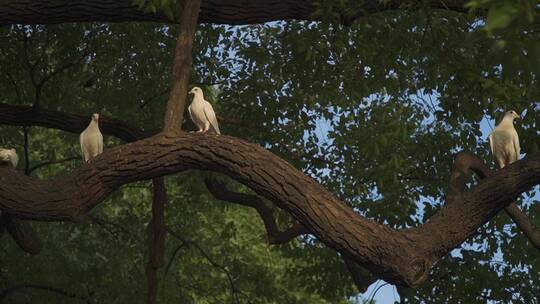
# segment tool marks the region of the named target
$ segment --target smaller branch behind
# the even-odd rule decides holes
[[[447,199],[447,204],[451,203],[465,192],[467,178],[469,170],[473,171],[475,173],[482,179],[488,177],[494,173],[481,159],[474,155],[464,152],[456,154],[449,183],[449,187]],[[536,249],[540,250],[540,233],[525,213],[515,204],[515,202],[505,207],[505,211],[525,235]]]

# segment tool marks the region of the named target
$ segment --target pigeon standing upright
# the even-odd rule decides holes
[[[103,152],[103,138],[102,134],[99,129],[99,114],[94,113],[88,126],[80,135],[80,142],[82,157],[85,162],[89,162],[90,160]]]
[[[203,91],[198,87],[194,87],[188,94],[194,94],[193,100],[191,104],[188,108],[189,113],[192,120],[199,129],[198,132],[206,133],[211,126],[218,135],[220,132],[216,116],[212,106],[209,102],[204,99]]]
[[[14,167],[16,167],[18,163],[18,156],[15,149],[4,149],[0,148],[0,163],[8,163],[12,165]]]
[[[520,147],[518,134],[513,123],[515,118],[519,119],[520,117],[515,111],[511,110],[506,113],[502,120],[490,134],[489,139],[492,154],[500,168],[501,168],[518,160],[520,153]]]

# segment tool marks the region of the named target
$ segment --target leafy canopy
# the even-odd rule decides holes
[[[443,204],[453,152],[469,150],[491,162],[485,136],[507,108],[524,114],[518,127],[524,154],[538,150],[540,50],[538,28],[538,5],[532,1],[474,0],[467,6],[476,11],[487,10],[486,20],[473,12],[466,14],[429,10],[412,6],[362,18],[347,27],[335,21],[355,15],[354,1],[319,1],[320,13],[327,17],[325,22],[290,21],[238,27],[202,25],[196,36],[192,82],[203,87],[220,118],[223,132],[259,143],[311,175],[361,213],[398,229],[421,224]],[[202,185],[203,173],[191,172],[166,178],[170,200],[167,207],[167,224],[185,240],[167,237],[166,268],[161,271],[161,302],[204,303],[340,303],[355,302],[356,289],[338,255],[308,236],[280,246],[266,246],[262,223],[254,211],[214,200]],[[0,28],[0,102],[26,106],[36,102],[36,83],[68,64],[43,85],[38,102],[44,108],[90,115],[97,111],[145,129],[160,129],[168,92],[170,67],[177,29],[163,24],[66,24],[51,26],[14,26]],[[35,257],[25,256],[6,237],[0,253],[0,290],[25,282],[62,288],[100,302],[129,303],[143,298],[145,282],[146,241],[151,197],[150,183],[139,183],[122,188],[90,214],[94,219],[78,225],[42,223],[34,224],[45,245],[42,253]],[[401,294],[408,303],[499,302],[536,303],[540,288],[540,256],[505,214],[500,214],[455,252],[438,263],[429,282],[418,289]],[[29,159],[22,158],[20,168],[52,160],[72,159],[31,171],[38,178],[49,178],[80,166],[77,135],[34,127],[28,129]],[[26,289],[9,296],[10,303],[67,301],[71,299],[47,291]],[[24,128],[0,126],[0,147],[15,147],[23,156]],[[151,11],[163,10],[172,19],[179,1],[135,1]],[[540,228],[540,219],[537,197],[532,193],[518,203]],[[277,217],[282,228],[290,224],[290,219],[282,213]],[[122,144],[114,138],[106,138],[106,147]],[[231,189],[248,191],[230,181]]]

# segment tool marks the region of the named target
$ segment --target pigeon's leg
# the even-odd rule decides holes
[[[504,168],[505,164],[504,160],[500,158],[497,158],[497,163],[498,161],[499,168],[502,168],[500,169]]]
[[[210,125],[211,124],[207,121],[204,126],[203,133],[206,133],[209,129]]]

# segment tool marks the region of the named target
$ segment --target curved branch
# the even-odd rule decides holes
[[[284,231],[279,230],[275,221],[272,210],[264,202],[261,198],[255,195],[251,195],[228,190],[224,184],[214,179],[206,178],[205,184],[212,195],[217,199],[237,204],[254,208],[259,214],[265,226],[269,244],[283,244],[288,242],[299,235],[311,233],[305,226],[298,222]],[[365,292],[370,285],[378,279],[370,273],[370,272],[349,258],[341,256],[355,284],[361,293]]]
[[[458,199],[465,191],[467,178],[470,170],[477,174],[482,179],[491,175],[491,169],[487,167],[482,160],[474,155],[465,152],[461,152],[455,155],[452,171],[449,182],[449,189],[447,195],[446,204],[451,203],[454,199]]]
[[[205,183],[210,193],[217,199],[228,202],[254,208],[257,211],[263,222],[267,232],[268,243],[274,245],[287,243],[296,237],[303,234],[308,234],[309,232],[303,225],[297,222],[294,225],[283,231],[280,231],[274,217],[272,209],[266,205],[264,201],[259,196],[230,191],[224,184],[214,179],[206,178]]]
[[[132,0],[105,0],[95,1],[73,0],[69,1],[57,0],[40,1],[32,0],[0,0],[0,25],[17,24],[50,24],[70,22],[93,22],[97,21],[106,22],[145,21],[172,23],[165,15],[160,13],[154,14],[139,10]],[[293,19],[302,20],[314,20],[321,19],[313,16],[316,9],[313,0],[247,0],[241,1],[204,0],[201,6],[200,23],[230,24],[234,25],[260,23],[272,21]],[[367,15],[390,10],[396,10],[403,6],[403,1],[393,0],[382,2],[378,0],[367,0],[360,3],[356,13],[343,18],[343,22],[349,24],[356,19]],[[464,5],[469,1],[465,0],[430,0],[425,3],[429,8],[461,12],[466,12]]]
[[[229,136],[186,134],[163,134],[107,150],[92,161],[70,174],[47,181],[41,181],[24,175],[10,168],[0,168],[0,209],[21,218],[52,221],[73,220],[83,215],[123,184],[149,179],[193,169],[221,172],[242,183],[289,213],[317,236],[320,240],[389,282],[413,287],[428,278],[427,274],[433,263],[459,245],[500,210],[512,202],[523,192],[540,183],[540,152],[510,165],[483,180],[474,188],[464,193],[459,200],[445,206],[421,227],[401,231],[397,231],[361,216],[314,181],[278,157],[257,145]]]
[[[34,255],[38,254],[42,249],[42,243],[40,239],[36,234],[28,222],[19,220],[5,213],[0,215],[0,230],[4,228],[6,229],[8,233],[19,247],[19,248],[28,253]]]

